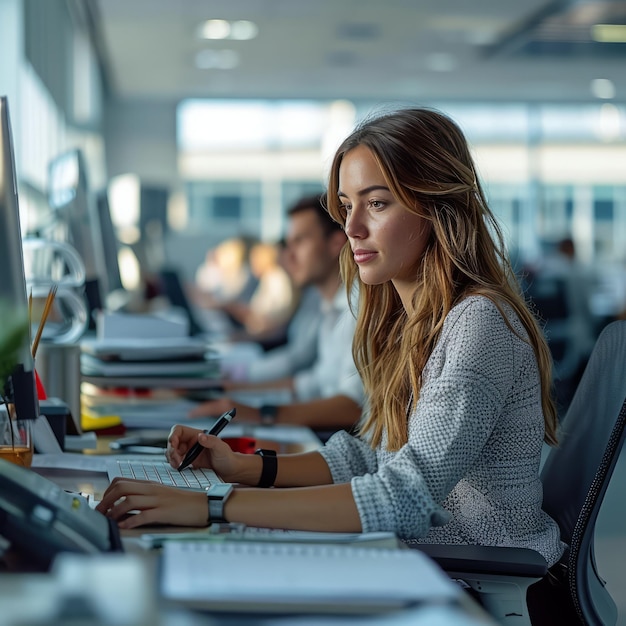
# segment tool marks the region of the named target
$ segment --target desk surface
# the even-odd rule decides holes
[[[115,623],[121,626],[359,626],[365,625],[417,626],[496,626],[493,621],[468,597],[457,605],[433,605],[417,606],[386,614],[366,615],[313,614],[306,615],[259,613],[214,613],[192,611],[163,604],[145,589],[145,569],[128,567],[130,576],[124,576],[125,587],[119,595],[120,583],[111,585],[110,576],[106,580],[102,577],[112,572],[98,571],[98,557],[82,557],[82,563],[74,563],[74,574],[82,574],[85,581],[97,582],[99,575],[101,585],[94,585],[85,591],[86,601],[78,606],[77,596],[72,594],[66,577],[61,572],[53,576],[32,574],[16,575],[0,574],[0,602],[3,626],[20,626],[27,623],[31,626],[60,626],[69,623],[99,626]],[[127,557],[121,567],[137,565]],[[116,615],[118,621],[111,621]]]

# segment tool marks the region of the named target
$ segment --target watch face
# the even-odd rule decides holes
[[[224,498],[232,489],[232,485],[229,483],[219,483],[212,485],[208,488],[207,493],[208,497],[215,498]]]

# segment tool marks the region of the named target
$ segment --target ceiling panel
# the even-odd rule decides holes
[[[591,101],[590,81],[597,78],[611,79],[615,85],[615,99],[626,100],[626,43],[600,44],[589,39],[590,27],[599,20],[615,23],[626,22],[626,2],[546,2],[538,0],[427,0],[111,0],[91,0],[92,15],[112,96],[122,99],[175,101],[192,96],[247,98],[347,98],[379,101],[408,100],[422,102],[441,100],[520,101]],[[206,41],[196,36],[199,21],[210,18],[253,20],[259,27],[258,37],[250,41]],[[230,48],[241,62],[234,70],[199,69],[194,66],[195,56],[204,49],[210,55]]]

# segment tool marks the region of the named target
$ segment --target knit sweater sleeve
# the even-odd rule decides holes
[[[355,476],[375,472],[377,468],[377,461],[376,454],[370,445],[361,439],[353,436],[344,431],[339,431],[332,436],[320,451],[329,466],[334,483],[343,483],[348,482]]]
[[[501,413],[515,374],[516,350],[525,350],[529,346],[512,332],[495,306],[485,298],[473,296],[454,308],[446,320],[441,337],[424,370],[422,388],[409,420],[409,440],[397,453],[380,452],[378,469],[351,479],[352,491],[361,519],[363,531],[386,530],[395,531],[402,539],[423,537],[431,526],[444,525],[450,516],[441,507],[442,502],[460,479],[464,477],[483,449]]]

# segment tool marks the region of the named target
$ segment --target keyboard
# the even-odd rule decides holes
[[[198,490],[205,490],[213,484],[223,482],[213,470],[203,468],[199,469],[187,468],[181,472],[173,468],[165,461],[147,460],[140,460],[136,459],[128,460],[117,459],[108,463],[107,470],[110,481],[116,476],[158,482],[165,485]]]

